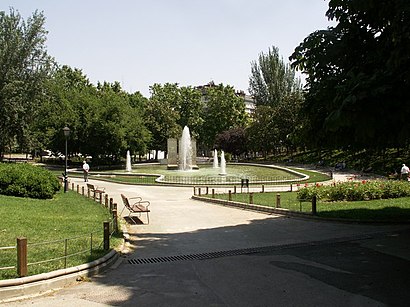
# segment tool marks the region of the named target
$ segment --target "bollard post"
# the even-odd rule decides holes
[[[317,215],[317,198],[315,194],[312,198],[312,215]]]
[[[84,196],[85,195],[84,190],[84,186],[82,186],[82,195]]]
[[[113,205],[113,198],[110,198],[110,202],[109,207],[110,213],[112,211]]]
[[[199,187],[198,190],[198,196],[201,196],[201,187]]]
[[[194,197],[196,194],[196,187],[194,185],[193,189]]]
[[[250,192],[249,195],[249,204],[253,204],[253,192]]]
[[[263,184],[262,187],[261,193],[264,193],[265,189],[265,186]]]
[[[90,189],[87,189],[87,197],[90,198]]]
[[[206,195],[210,194],[209,193],[209,187],[207,185],[206,190]]]
[[[108,208],[109,199],[108,198],[108,194],[106,194],[105,197],[105,207]]]
[[[290,192],[294,191],[293,190],[293,184],[291,182],[290,187]]]
[[[279,192],[276,197],[276,208],[281,208],[281,200]]]
[[[237,188],[235,184],[234,188],[234,192],[232,193],[236,194],[237,192]]]
[[[103,197],[102,193],[99,193],[99,203],[102,204],[103,202]]]
[[[212,189],[212,198],[215,198],[215,189]]]
[[[74,192],[75,188],[75,183],[72,183],[72,189]]]
[[[79,185],[77,183],[77,190],[76,190],[78,194],[79,192]]]
[[[109,223],[110,222],[107,221],[103,222],[103,238],[104,244],[103,242],[103,247],[105,251],[109,250],[110,246],[110,238]]]
[[[17,273],[19,277],[23,277],[27,276],[28,271],[27,268],[27,238],[21,237],[17,239]]]
[[[231,201],[232,201],[232,193],[230,189],[228,192],[228,200]]]

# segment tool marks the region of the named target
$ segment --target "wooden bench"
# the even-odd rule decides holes
[[[88,183],[87,182],[88,196],[89,197],[91,192],[93,193],[93,197],[95,201],[98,193],[102,198],[102,194],[106,193],[105,192],[105,188],[101,187],[97,187],[92,184]]]
[[[123,194],[121,194],[122,199],[123,201],[124,207],[120,214],[121,217],[121,214],[126,207],[129,212],[128,217],[131,219],[134,224],[138,224],[132,219],[131,215],[134,214],[138,214],[140,217],[141,213],[147,213],[147,224],[149,224],[149,213],[150,211],[148,207],[149,207],[150,203],[149,201],[143,201],[141,197],[128,198]],[[134,200],[132,204],[130,204],[130,200]]]

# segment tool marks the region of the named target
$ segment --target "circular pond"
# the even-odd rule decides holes
[[[115,176],[118,180],[122,177],[137,177],[142,178],[148,176],[156,176],[156,183],[169,184],[196,185],[212,185],[235,184],[241,184],[242,180],[247,179],[250,184],[257,183],[278,183],[293,182],[307,180],[309,176],[295,171],[280,167],[274,166],[267,166],[255,164],[236,164],[228,164],[226,167],[226,175],[220,175],[220,169],[208,164],[199,165],[199,170],[184,171],[176,170],[167,170],[165,165],[155,164],[139,164],[133,165],[131,173],[124,170],[105,172],[105,175]],[[100,173],[100,176],[104,176],[104,173]]]

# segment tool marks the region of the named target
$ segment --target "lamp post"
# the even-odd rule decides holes
[[[67,192],[68,188],[67,168],[67,156],[68,152],[67,147],[67,140],[70,134],[70,130],[67,126],[63,128],[63,130],[65,138],[65,164],[64,181],[64,192]]]

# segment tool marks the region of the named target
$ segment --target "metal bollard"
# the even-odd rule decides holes
[[[315,194],[312,198],[312,213],[313,215],[317,215],[317,198]]]

